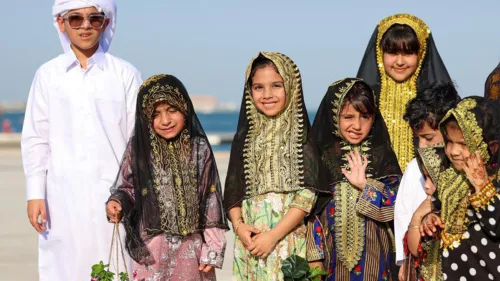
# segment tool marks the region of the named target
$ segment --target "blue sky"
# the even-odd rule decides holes
[[[500,31],[498,23],[500,1],[491,0],[479,1],[432,1],[428,0],[414,1],[320,1],[268,0],[240,1],[230,0],[208,1],[120,0],[118,4],[118,26],[110,52],[134,64],[142,72],[144,79],[155,73],[172,73],[182,80],[190,93],[214,95],[222,102],[241,102],[244,72],[251,58],[261,50],[282,52],[291,57],[298,65],[302,73],[306,103],[310,110],[317,106],[330,83],[341,78],[356,74],[370,36],[378,22],[385,17],[395,13],[411,13],[423,19],[431,29],[439,51],[462,96],[483,95],[485,78],[500,60]],[[62,52],[51,18],[52,1],[30,0],[26,1],[5,1],[2,6],[4,10],[0,22],[3,27],[3,38],[0,48],[4,65],[0,70],[0,101],[24,101],[27,97],[34,73],[40,65]]]

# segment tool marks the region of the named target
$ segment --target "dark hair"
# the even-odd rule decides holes
[[[264,68],[268,66],[272,66],[276,71],[278,73],[279,73],[275,64],[269,59],[265,57],[261,56],[259,56],[253,61],[251,70],[247,83],[248,88],[250,89],[252,84],[252,80],[255,73],[258,69]]]
[[[349,104],[353,106],[357,111],[363,114],[367,114],[372,115],[376,114],[377,109],[374,96],[373,91],[366,83],[355,83],[352,87],[348,92],[345,97],[343,102],[342,109]]]
[[[437,130],[439,123],[446,113],[457,105],[460,100],[460,98],[452,82],[445,83],[443,82],[438,82],[417,92],[417,96],[408,102],[405,113],[403,117],[405,121],[407,121],[412,129],[417,130],[421,129],[426,122],[432,129]]]
[[[415,32],[409,25],[403,24],[394,24],[386,31],[382,37],[380,45],[383,52],[393,54],[401,53],[408,54],[417,54],[420,48],[420,44],[418,40],[417,36]]]

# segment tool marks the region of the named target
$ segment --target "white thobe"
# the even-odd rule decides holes
[[[395,226],[396,262],[400,266],[405,258],[403,240],[414,212],[427,197],[424,186],[425,180],[419,169],[417,160],[414,158],[409,163],[403,175],[399,188],[395,205],[395,220],[394,222]]]
[[[138,88],[142,82],[140,74],[132,65],[99,49],[89,60],[87,70],[83,69],[72,51],[67,52],[41,66],[37,71],[30,91],[23,128],[21,142],[23,162],[26,177],[27,199],[46,199],[48,216],[47,231],[39,236],[39,280],[90,281],[91,265],[100,261],[108,262],[113,225],[106,220],[105,203],[110,194],[109,190],[117,175],[120,163],[135,121],[135,112]]]

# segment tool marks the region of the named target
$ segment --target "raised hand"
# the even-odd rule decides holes
[[[347,156],[348,163],[349,165],[350,171],[345,170],[347,169],[342,168],[342,172],[349,182],[358,189],[363,190],[365,186],[367,181],[366,176],[366,170],[368,163],[367,156],[362,157],[358,150],[355,150],[350,152]]]
[[[466,159],[464,167],[464,171],[466,174],[468,179],[474,187],[476,192],[479,192],[482,188],[488,184],[489,180],[486,168],[484,163],[478,150],[474,154],[472,154]]]

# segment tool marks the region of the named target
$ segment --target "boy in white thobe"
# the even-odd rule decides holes
[[[130,64],[107,53],[116,27],[116,6],[113,0],[56,0],[53,9],[54,22],[64,49],[64,53],[44,64],[36,72],[29,96],[21,141],[23,162],[26,178],[29,221],[39,233],[39,280],[86,281],[90,279],[91,265],[100,261],[108,262],[113,225],[108,222],[105,215],[105,202],[109,196],[109,189],[114,181],[134,123],[137,91],[142,82],[139,72]]]

